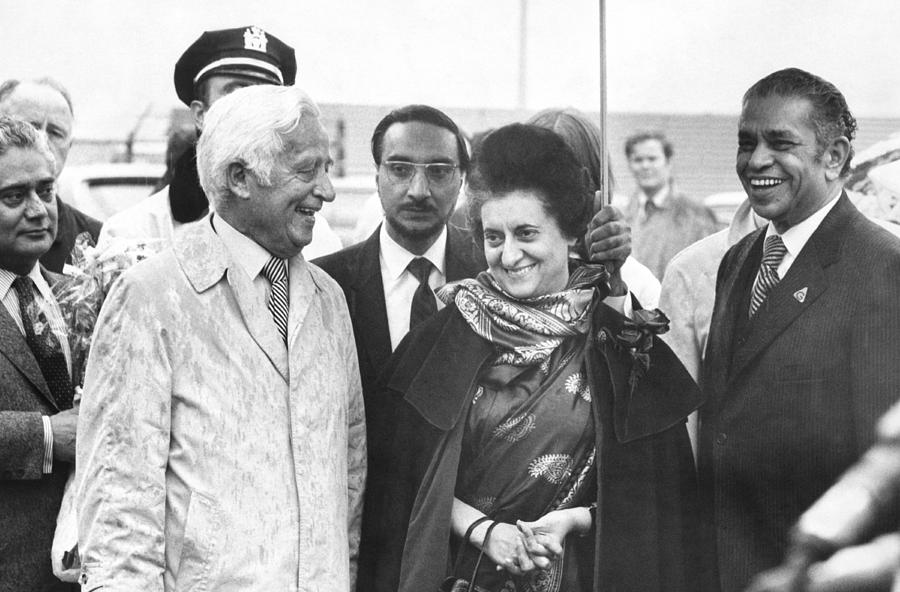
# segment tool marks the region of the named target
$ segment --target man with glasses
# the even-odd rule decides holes
[[[457,125],[443,112],[426,105],[410,105],[392,111],[377,124],[371,142],[378,192],[385,215],[384,221],[366,241],[313,261],[338,281],[345,293],[355,334],[366,410],[368,442],[377,444],[383,441],[390,425],[390,413],[385,401],[374,400],[376,379],[392,352],[410,329],[443,306],[432,291],[447,282],[474,276],[487,267],[483,255],[465,231],[446,224],[455,206],[469,162],[465,141]],[[371,571],[379,547],[379,534],[371,528],[372,512],[365,512],[358,579],[360,591],[369,589]],[[375,447],[369,456],[368,490],[378,489],[384,473],[384,461]]]

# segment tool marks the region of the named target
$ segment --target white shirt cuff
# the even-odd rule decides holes
[[[52,428],[49,416],[42,416],[43,427],[44,431],[44,443],[43,466],[42,470],[43,474],[48,474],[52,473],[53,467],[53,435]]]

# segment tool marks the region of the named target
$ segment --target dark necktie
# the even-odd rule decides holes
[[[411,305],[409,327],[411,329],[434,314],[437,310],[437,306],[434,294],[428,283],[428,279],[433,265],[428,259],[422,257],[418,257],[409,262],[407,268],[414,277],[419,281],[419,285],[414,293]]]
[[[37,304],[34,294],[35,284],[29,276],[17,276],[12,285],[18,296],[20,315],[25,331],[26,341],[39,365],[42,374],[59,409],[64,410],[72,408],[74,393],[67,367],[67,363],[59,340],[53,331],[45,313]]]
[[[788,251],[780,235],[772,235],[765,239],[763,255],[759,271],[751,292],[749,315],[752,318],[766,299],[768,293],[781,281],[777,269]]]
[[[272,257],[263,268],[262,273],[270,281],[271,289],[267,304],[284,342],[287,343],[287,330],[289,305],[288,296],[288,282],[286,261],[280,258]]]

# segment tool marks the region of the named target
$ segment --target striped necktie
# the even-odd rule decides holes
[[[45,313],[40,308],[35,300],[33,279],[26,276],[18,276],[12,283],[18,298],[21,319],[25,330],[26,341],[32,351],[50,391],[60,410],[72,409],[74,392],[68,372],[67,363],[60,342],[52,329]]]
[[[773,235],[766,238],[764,245],[763,256],[757,276],[751,292],[749,315],[751,319],[766,299],[768,293],[781,281],[777,269],[788,251],[780,235]]]
[[[414,293],[411,305],[409,327],[411,329],[434,314],[437,310],[437,306],[434,293],[428,283],[429,276],[433,265],[427,258],[421,257],[417,257],[410,261],[407,268],[412,275],[419,281],[419,285]]]
[[[272,285],[267,304],[284,342],[287,343],[287,330],[289,305],[288,296],[288,281],[286,260],[273,256],[262,269],[263,274]]]

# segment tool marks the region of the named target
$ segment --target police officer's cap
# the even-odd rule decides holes
[[[189,106],[194,97],[194,88],[199,82],[214,74],[238,75],[256,79],[261,82],[280,85],[293,85],[297,68],[294,49],[260,28],[253,27],[206,31],[185,51],[176,64],[174,75],[174,83],[179,100]]]

